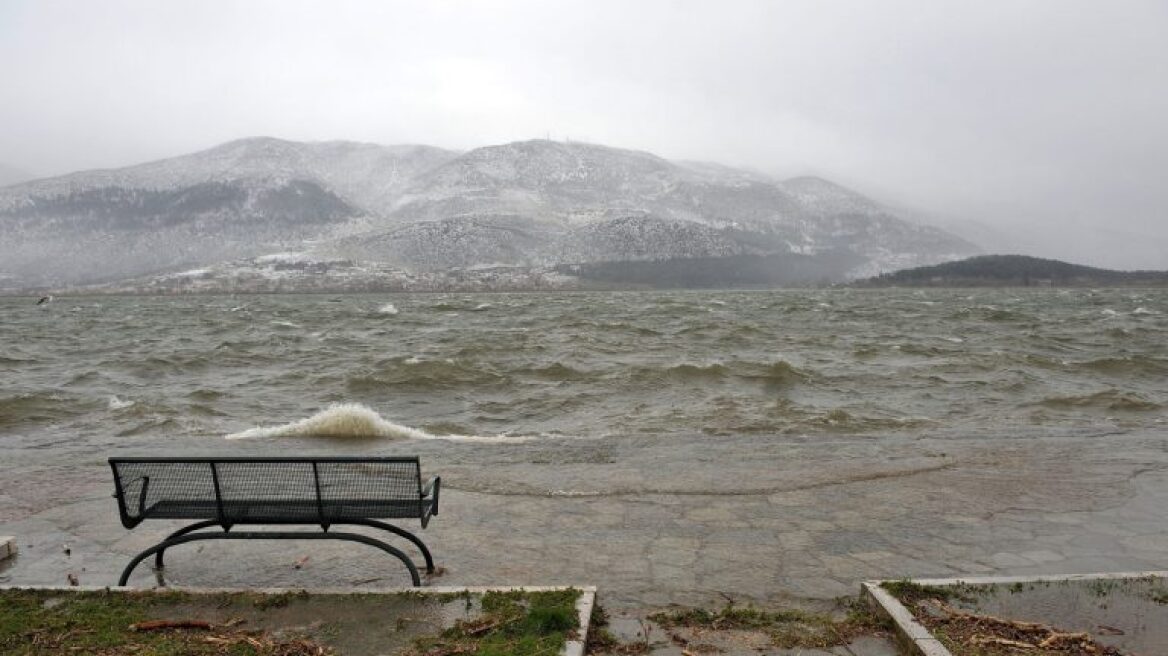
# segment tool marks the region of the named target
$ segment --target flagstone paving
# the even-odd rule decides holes
[[[1153,433],[1022,440],[901,440],[884,443],[870,436],[828,450],[798,445],[780,448],[762,439],[713,443],[679,475],[670,475],[669,447],[559,444],[476,451],[470,446],[418,445],[426,472],[444,475],[441,513],[423,534],[446,573],[435,581],[444,585],[597,585],[600,602],[610,609],[643,614],[671,604],[721,606],[728,600],[770,607],[856,595],[861,579],[1006,574],[1047,574],[1168,569],[1168,435]],[[15,536],[18,555],[0,562],[0,584],[65,584],[71,576],[83,584],[112,585],[127,560],[177,526],[163,521],[127,532],[119,523],[104,458],[96,456],[63,466],[54,455],[26,452],[0,464],[0,534]],[[168,551],[166,581],[187,586],[398,587],[409,583],[401,564],[361,545],[277,541],[186,545]],[[155,585],[155,575],[141,566],[131,581],[136,586]],[[562,462],[562,453],[579,455],[574,461]]]

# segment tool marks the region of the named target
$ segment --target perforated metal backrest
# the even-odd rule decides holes
[[[421,516],[422,510],[420,468],[417,460],[409,461],[369,461],[365,462],[325,461],[317,463],[320,486],[320,498],[329,518],[338,520],[366,518],[380,516],[384,517]],[[367,507],[374,506],[382,502],[386,504],[385,508]],[[370,504],[354,503],[367,500]]]
[[[213,471],[209,461],[123,460],[115,462],[112,458],[110,463],[114,471],[115,484],[124,525],[128,520],[135,524],[144,519],[149,509],[166,500],[181,500],[191,502],[175,509],[188,508],[188,514],[176,516],[175,518],[207,519],[205,507],[216,505],[216,496]],[[205,509],[199,510],[201,504]]]
[[[217,510],[225,522],[241,522],[265,518],[288,520],[312,521],[320,515],[316,502],[317,496],[315,477],[313,471],[315,462],[289,461],[234,461],[211,463],[217,478],[222,508]]]
[[[213,519],[226,523],[327,522],[354,519],[421,517],[423,511],[419,460],[415,457],[352,458],[110,458],[123,525],[131,528],[146,518],[191,519]]]

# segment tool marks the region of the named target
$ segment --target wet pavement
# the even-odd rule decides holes
[[[726,440],[686,463],[684,475],[672,476],[669,446],[630,448],[615,444],[514,447],[509,455],[468,452],[442,453],[427,445],[423,470],[444,475],[441,513],[422,534],[445,573],[433,582],[442,585],[598,585],[600,602],[611,610],[635,614],[670,604],[720,606],[728,599],[772,607],[856,595],[861,579],[1004,574],[1046,574],[1167,569],[1168,557],[1168,436],[1148,433],[1023,440],[891,440],[883,444],[870,437],[830,445],[789,445],[784,449],[762,440]],[[20,452],[0,465],[0,534],[15,536],[19,555],[0,563],[0,584],[66,584],[71,577],[87,585],[113,585],[128,559],[181,524],[148,521],[131,532],[120,526],[104,457],[87,456],[68,466],[49,450]],[[167,553],[166,581],[185,586],[397,587],[410,584],[401,563],[365,545],[314,541],[210,542],[178,546]],[[605,458],[556,459],[547,450],[606,449]],[[155,586],[155,574],[144,564],[135,572],[130,585]]]

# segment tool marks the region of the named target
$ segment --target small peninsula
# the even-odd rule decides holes
[[[1019,255],[983,255],[936,265],[905,269],[880,275],[852,283],[854,287],[1005,287],[1009,286],[1062,287],[1168,287],[1168,271],[1122,271],[1097,268],[1055,260]]]

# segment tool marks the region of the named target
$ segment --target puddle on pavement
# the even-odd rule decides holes
[[[962,591],[971,593],[970,598],[959,602],[955,600],[953,605],[977,613],[1015,620],[1043,623],[1066,631],[1087,632],[1098,642],[1130,653],[1145,654],[1161,653],[1168,641],[1168,582],[1158,576],[1133,579],[1103,579],[1068,581],[1047,581],[979,586],[962,586]]]

